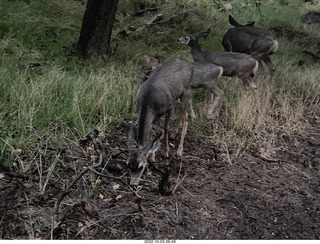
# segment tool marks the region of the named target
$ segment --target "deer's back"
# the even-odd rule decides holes
[[[226,51],[241,52],[250,54],[254,52],[259,53],[267,51],[276,42],[273,37],[269,31],[261,28],[254,27],[240,26],[241,27],[236,27],[229,29],[223,38],[222,44]]]
[[[223,76],[234,76],[245,71],[252,69],[256,66],[256,60],[252,57],[246,54],[242,53],[235,52],[215,51],[209,51],[203,53],[204,61],[212,63],[222,67],[223,69]]]

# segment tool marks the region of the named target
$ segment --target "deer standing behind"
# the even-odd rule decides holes
[[[214,115],[219,113],[219,109],[216,109],[220,104],[223,95],[223,91],[218,88],[217,83],[218,79],[220,78],[223,73],[223,68],[220,66],[211,63],[193,62],[193,75],[191,83],[191,88],[193,89],[204,88],[210,92],[211,96],[208,110],[206,116],[209,118],[213,118]],[[192,117],[196,117],[192,107],[192,98],[190,98],[190,112]],[[215,96],[214,98],[213,93]]]
[[[229,14],[229,23],[235,28],[230,28],[223,37],[222,44],[226,51],[236,52],[240,52],[249,54],[253,57],[258,60],[259,64],[259,74],[261,75],[265,73],[262,61],[267,65],[270,71],[270,80],[273,80],[274,74],[276,69],[275,65],[271,62],[270,55],[274,54],[278,48],[278,43],[273,37],[270,31],[257,27],[253,27],[255,22],[252,22],[246,25],[241,25]]]
[[[151,140],[152,126],[155,121],[165,115],[164,130],[164,146],[165,156],[169,157],[169,145],[168,141],[169,123],[173,107],[177,99],[180,99],[181,108],[181,112],[173,132],[176,134],[180,124],[183,120],[183,126],[179,146],[177,152],[177,156],[182,156],[184,138],[187,131],[187,109],[190,102],[191,90],[190,86],[193,73],[193,65],[181,58],[171,58],[153,72],[147,81],[142,84],[137,95],[137,107],[138,115],[137,126],[132,122],[129,123],[128,134],[128,146],[129,156],[128,165],[131,172],[131,176],[130,185],[138,185],[147,163],[148,158],[150,154],[154,162],[154,153],[160,148],[160,141],[163,137],[162,132],[156,136],[154,140]]]
[[[252,80],[258,68],[258,61],[249,55],[242,53],[235,52],[215,51],[202,51],[198,42],[199,38],[206,39],[211,31],[209,28],[207,31],[194,34],[184,37],[179,38],[178,41],[189,46],[191,50],[191,54],[195,62],[210,63],[223,67],[223,72],[222,76],[237,77],[242,80],[244,86],[246,90],[256,89],[256,84]]]

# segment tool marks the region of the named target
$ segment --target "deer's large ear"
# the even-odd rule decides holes
[[[128,132],[127,137],[128,135],[127,145],[129,150],[135,149],[137,146],[137,140],[136,142],[137,134],[137,129],[133,122],[131,120],[128,125]]]
[[[250,22],[244,26],[253,27],[255,23],[255,22],[256,21],[251,21],[253,22]]]
[[[148,154],[154,153],[155,152],[159,149],[161,145],[161,141],[163,137],[163,132],[160,132],[152,142],[149,147],[148,150]]]
[[[211,31],[210,27],[208,30],[207,28],[207,31],[197,33],[196,36],[198,38],[206,39],[210,33]]]
[[[230,14],[229,17],[229,23],[233,26],[238,27],[236,26],[241,26]]]

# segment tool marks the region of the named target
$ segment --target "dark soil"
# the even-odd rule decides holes
[[[213,133],[212,129],[203,129],[203,135],[195,135],[190,132],[186,136],[184,157],[180,158],[161,159],[160,154],[157,166],[164,171],[170,166],[172,170],[170,177],[173,193],[167,196],[159,193],[159,183],[162,177],[154,168],[148,167],[144,174],[140,189],[131,189],[126,183],[126,177],[121,181],[100,177],[90,172],[86,173],[70,190],[69,194],[61,201],[59,215],[54,214],[55,203],[69,182],[82,170],[98,159],[90,141],[84,141],[52,155],[50,164],[55,164],[55,170],[51,175],[49,168],[43,168],[41,180],[39,170],[30,175],[16,174],[11,171],[0,173],[0,214],[1,218],[0,235],[1,239],[28,239],[32,238],[45,239],[51,238],[56,239],[320,239],[320,118],[314,117],[306,136],[299,135],[289,138],[279,137],[275,144],[275,158],[267,158],[259,155],[255,149],[259,144],[246,148],[238,158],[232,150],[224,151],[213,143],[208,135]],[[100,168],[100,172],[118,176],[127,170],[125,164],[128,156],[124,153],[112,159],[111,155],[126,148],[126,126],[121,126],[116,128],[112,127],[100,134],[98,140],[110,169],[109,172]],[[41,161],[38,154],[38,166]],[[174,148],[170,155],[174,155]]]

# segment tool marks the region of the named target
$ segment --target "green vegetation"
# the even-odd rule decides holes
[[[140,63],[141,57],[146,54],[159,58],[161,62],[172,56],[181,56],[191,61],[188,47],[177,44],[177,38],[186,34],[205,30],[210,27],[212,31],[208,39],[201,41],[202,49],[211,49],[222,50],[221,39],[228,28],[228,12],[218,10],[218,6],[208,0],[197,1],[193,0],[161,1],[158,12],[163,13],[164,23],[134,31],[130,30],[129,26],[141,27],[155,15],[154,11],[140,16],[133,16],[142,3],[150,5],[160,1],[144,0],[121,0],[115,22],[112,43],[115,54],[107,64],[97,60],[82,60],[74,54],[73,46],[78,38],[85,7],[75,1],[47,0],[24,1],[20,0],[10,1],[0,1],[0,162],[11,167],[14,162],[20,162],[18,169],[24,171],[29,169],[24,160],[30,151],[43,149],[43,147],[61,148],[87,134],[94,125],[103,128],[109,125],[116,125],[126,120],[135,118],[134,100],[138,87],[136,77],[143,69]],[[267,77],[259,80],[258,103],[254,94],[246,94],[242,88],[242,84],[224,79],[220,80],[220,86],[225,92],[221,116],[216,120],[210,121],[204,118],[202,111],[208,95],[201,90],[194,92],[194,106],[198,119],[190,122],[190,128],[196,132],[204,125],[211,123],[217,128],[217,134],[211,135],[214,142],[223,145],[235,143],[241,147],[247,138],[257,135],[266,145],[265,150],[273,145],[272,134],[285,127],[289,137],[306,127],[308,116],[319,116],[320,73],[319,65],[302,53],[303,49],[317,53],[317,46],[320,36],[319,32],[315,33],[315,27],[303,25],[299,17],[308,10],[317,9],[318,5],[305,5],[302,1],[268,0],[258,7],[251,1],[246,1],[245,7],[241,1],[234,1],[233,8],[230,13],[241,23],[256,19],[256,26],[278,29],[279,50],[272,58],[277,67],[275,82],[270,84]],[[123,29],[127,32],[125,36],[117,34]],[[305,61],[302,67],[296,64],[301,60]],[[292,42],[292,32],[297,34]],[[239,138],[235,138],[234,134],[241,134]],[[290,35],[285,32],[290,29]]]

